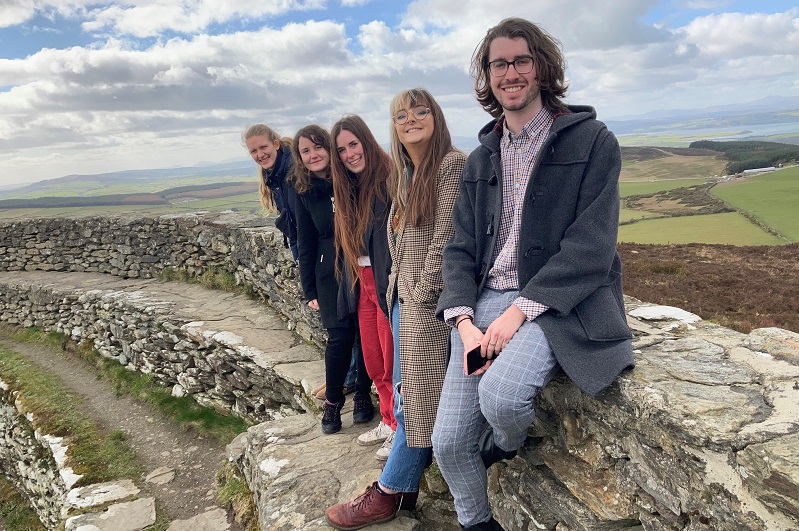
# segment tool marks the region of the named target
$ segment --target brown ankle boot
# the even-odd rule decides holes
[[[352,501],[331,506],[326,511],[326,520],[329,525],[339,530],[349,531],[356,530],[369,525],[383,522],[393,519],[398,512],[402,494],[382,494],[377,487],[377,482],[374,482],[367,490]]]

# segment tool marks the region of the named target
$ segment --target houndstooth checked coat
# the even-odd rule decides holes
[[[407,443],[411,447],[429,447],[446,368],[447,343],[450,330],[448,326],[436,318],[435,312],[438,299],[443,287],[441,267],[443,248],[453,234],[451,214],[458,192],[460,177],[467,157],[461,151],[453,150],[444,157],[437,173],[437,200],[434,219],[418,227],[401,224],[395,240],[392,236],[389,222],[389,249],[393,260],[387,293],[388,308],[392,309],[395,295],[399,301],[400,317],[399,338],[401,374]],[[394,219],[395,211],[392,205],[388,220]]]

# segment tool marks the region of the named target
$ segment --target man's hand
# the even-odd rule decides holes
[[[489,359],[496,357],[512,338],[526,319],[526,315],[517,306],[512,304],[506,311],[491,323],[480,342],[482,355]]]
[[[314,300],[310,300],[307,304],[310,308],[314,310],[319,311],[320,308],[317,299],[312,299]]]

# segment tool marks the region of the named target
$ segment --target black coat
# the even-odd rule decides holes
[[[335,275],[335,261],[333,188],[331,182],[317,177],[312,177],[309,190],[305,193],[297,195],[296,209],[298,256],[301,284],[305,298],[309,301],[317,298],[320,308],[320,317],[325,328],[348,327],[348,318],[338,319],[337,312],[338,285]]]
[[[387,292],[392,263],[388,242],[387,224],[391,204],[384,186],[383,193],[386,201],[381,201],[376,196],[372,199],[370,216],[371,220],[366,229],[364,236],[364,248],[370,259],[376,286],[378,302],[385,316],[389,318],[389,310],[387,304]],[[349,290],[349,277],[352,273],[345,267],[338,294],[338,317],[343,317],[349,312],[354,312],[358,302],[360,284],[356,285],[355,290]]]
[[[372,221],[367,227],[364,238],[372,266],[379,304],[384,314],[388,317],[389,313],[387,305],[387,291],[392,262],[389,249],[387,227],[390,204],[387,198],[385,203],[376,197],[372,199],[371,211]]]

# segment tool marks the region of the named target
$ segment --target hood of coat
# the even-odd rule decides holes
[[[292,159],[290,151],[288,147],[282,144],[281,145],[278,151],[275,163],[271,170],[262,169],[262,177],[266,185],[271,188],[280,187],[284,183],[286,176],[292,168]]]

